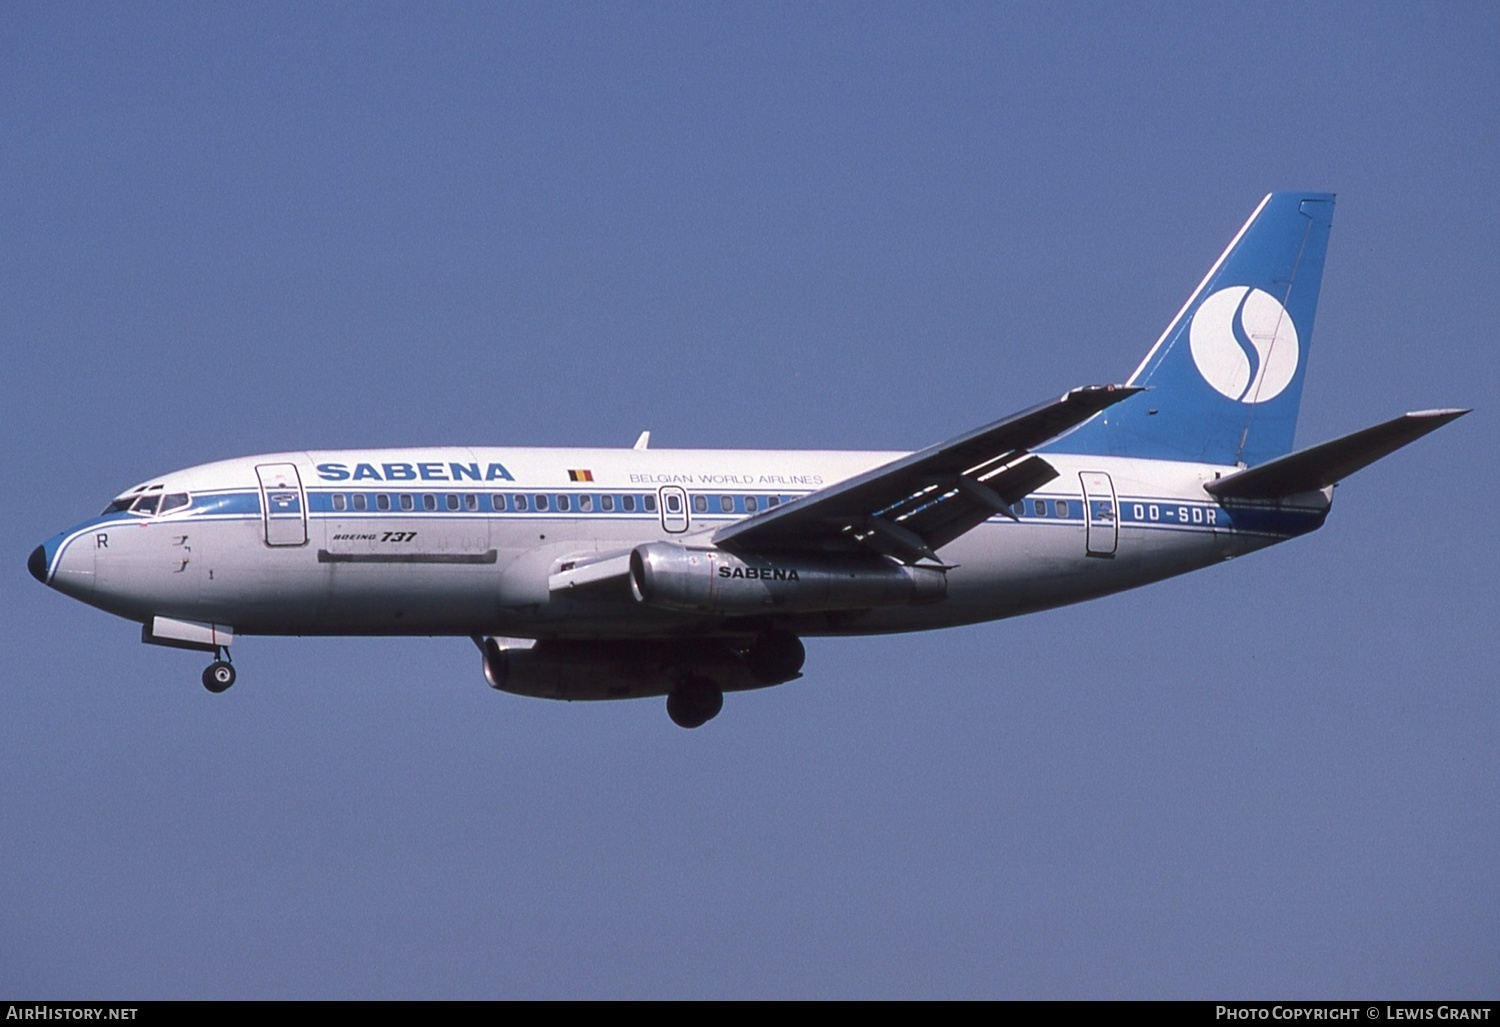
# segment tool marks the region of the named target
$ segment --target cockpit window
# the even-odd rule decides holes
[[[152,490],[143,495],[142,490],[138,489],[113,501],[102,511],[103,515],[128,511],[140,516],[151,516],[163,514],[189,506],[191,502],[190,494],[184,492],[162,495],[159,490],[162,486],[155,486]]]

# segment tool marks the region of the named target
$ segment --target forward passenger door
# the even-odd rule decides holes
[[[257,465],[256,471],[259,482],[266,545],[271,546],[301,546],[307,543],[306,495],[296,465],[288,463]]]

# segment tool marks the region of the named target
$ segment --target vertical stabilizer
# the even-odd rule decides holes
[[[1148,390],[1104,412],[1050,447],[1056,451],[1252,465],[1289,453],[1292,448],[1334,205],[1332,193],[1277,192],[1267,195],[1204,278],[1128,382]]]

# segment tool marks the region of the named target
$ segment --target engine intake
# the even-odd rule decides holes
[[[771,612],[816,612],[931,603],[946,598],[947,580],[944,568],[900,565],[875,555],[870,557],[815,554],[738,554],[715,548],[691,548],[659,541],[638,546],[631,554],[629,576],[633,595],[640,603],[672,610],[738,615]]]

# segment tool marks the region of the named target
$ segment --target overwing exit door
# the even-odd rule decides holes
[[[659,506],[661,522],[664,530],[671,533],[681,533],[686,531],[690,523],[685,490],[679,486],[664,486],[659,489]]]

